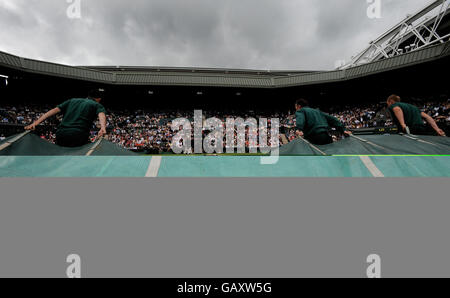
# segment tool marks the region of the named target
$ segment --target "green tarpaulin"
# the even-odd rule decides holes
[[[32,134],[12,136],[0,144],[0,177],[450,177],[450,138],[431,137],[421,136],[417,139],[400,135],[369,136],[353,137],[325,146],[313,146],[300,139],[294,141],[280,148],[281,156],[268,163],[267,156],[178,156],[174,155],[156,156],[142,156],[126,150],[110,142],[104,140],[78,148],[63,148],[50,143]]]
[[[101,141],[85,145],[81,147],[73,148],[61,147],[51,143],[31,133],[23,135],[16,135],[8,138],[0,143],[0,146],[9,144],[10,145],[0,151],[0,155],[5,156],[80,156],[87,155],[92,150],[90,155],[95,156],[134,156],[138,154],[125,149],[124,149],[113,143],[103,139]]]
[[[450,155],[450,138],[445,137],[423,136],[391,135],[369,135],[367,136],[361,136],[349,137],[329,145],[311,145],[301,139],[297,139],[290,143],[281,147],[280,152],[280,156],[291,156],[322,155],[357,155]]]
[[[312,145],[301,139],[297,139],[286,145],[280,147],[280,156],[309,156],[332,155],[450,155],[450,138],[445,137],[423,136],[393,135],[368,135],[366,136],[359,136],[349,137],[329,145]],[[9,138],[0,143],[0,149],[2,145],[10,143],[6,148],[0,150],[0,155],[7,156],[78,156],[87,155],[90,150],[92,150],[90,155],[97,156],[132,156],[138,155],[106,140],[102,140],[97,143],[93,143],[77,148],[71,148],[61,147],[51,143],[29,132],[28,134],[16,135]]]

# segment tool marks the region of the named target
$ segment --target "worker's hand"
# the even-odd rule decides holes
[[[304,135],[304,133],[302,131],[298,130],[296,132],[297,137],[303,137]]]
[[[105,128],[101,128],[98,133],[97,139],[101,138],[102,137],[107,134],[106,130]]]
[[[25,130],[35,130],[37,125],[36,122],[33,122],[32,124],[25,127]]]
[[[445,132],[441,129],[439,129],[436,131],[439,136],[445,137],[446,136]]]
[[[344,131],[344,135],[349,136],[353,134],[351,131]]]
[[[407,126],[408,125],[404,124],[402,126],[401,124],[402,131],[406,133],[407,131]]]

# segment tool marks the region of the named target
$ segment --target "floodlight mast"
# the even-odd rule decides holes
[[[408,52],[416,51],[428,46],[439,43],[443,43],[450,40],[450,33],[443,36],[438,35],[438,29],[442,21],[450,12],[450,0],[432,0],[434,1],[413,15],[409,15],[402,21],[377,39],[371,42],[367,48],[359,54],[352,58],[350,62],[337,69],[344,69],[396,56]],[[408,40],[414,38],[413,44],[403,44]]]

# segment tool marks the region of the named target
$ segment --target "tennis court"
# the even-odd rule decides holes
[[[0,144],[0,177],[450,177],[450,143],[448,138],[424,136],[416,137],[397,135],[352,137],[330,145],[315,146],[300,139],[281,147],[279,157],[255,156],[177,156],[173,155],[149,156],[139,155],[104,140],[78,148],[63,148],[47,142],[32,134],[11,136]]]

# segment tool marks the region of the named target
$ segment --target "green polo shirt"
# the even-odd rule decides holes
[[[346,131],[344,125],[336,118],[319,110],[307,107],[303,107],[298,111],[296,113],[296,123],[297,129],[303,131],[306,138],[312,135],[320,134],[328,131],[332,127],[336,128],[338,131],[342,132]]]
[[[412,128],[417,127],[425,125],[424,124],[421,114],[421,112],[419,108],[413,105],[406,103],[399,102],[392,105],[388,108],[396,125],[400,128],[400,124],[393,110],[395,107],[399,107],[402,109],[404,116],[405,123],[408,127]]]
[[[63,115],[62,121],[57,130],[61,133],[76,133],[89,134],[91,128],[94,122],[97,118],[99,113],[106,113],[105,109],[102,105],[91,99],[75,98],[66,101],[58,106],[58,107]]]

